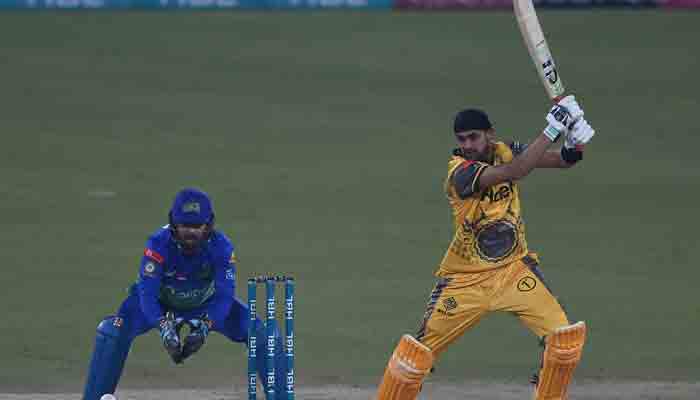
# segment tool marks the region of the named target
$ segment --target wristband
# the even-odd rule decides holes
[[[578,150],[575,148],[568,148],[564,145],[561,150],[561,159],[567,163],[572,165],[579,161],[583,159],[583,151]]]

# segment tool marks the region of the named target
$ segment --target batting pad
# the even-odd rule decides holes
[[[552,334],[546,337],[542,368],[539,375],[539,381],[535,390],[534,400],[565,400],[567,396],[567,390],[575,369],[581,357],[586,335],[586,327],[585,322],[581,321],[574,324],[559,328]]]
[[[431,350],[426,346],[422,344],[410,335],[403,335],[392,355],[387,366],[383,379],[379,387],[377,400],[414,400],[420,391],[423,381],[431,369],[433,362],[433,356]]]

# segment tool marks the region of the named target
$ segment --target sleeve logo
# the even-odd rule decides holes
[[[164,258],[157,252],[148,248],[147,247],[144,251],[144,256],[153,260],[160,264],[162,264],[164,260]]]
[[[233,281],[234,279],[234,270],[232,269],[227,269],[226,272],[226,280],[230,280]]]

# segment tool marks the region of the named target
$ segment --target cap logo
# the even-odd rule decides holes
[[[186,202],[182,207],[182,212],[185,213],[195,213],[199,214],[200,212],[200,204],[197,202]]]

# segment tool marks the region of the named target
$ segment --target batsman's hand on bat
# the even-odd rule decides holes
[[[549,111],[546,117],[547,125],[543,132],[553,143],[562,135],[567,134],[577,121],[583,117],[584,113],[573,95],[569,95],[558,101]]]
[[[190,326],[190,333],[186,336],[184,344],[182,348],[182,360],[186,359],[201,349],[205,342],[213,322],[204,314],[198,319],[193,319],[185,322]]]
[[[568,95],[561,99],[557,104],[558,105],[565,108],[569,114],[572,122],[576,122],[577,121],[584,116],[584,112],[576,100],[574,95]]]
[[[181,363],[183,359],[180,339],[179,334],[178,324],[172,312],[168,312],[165,316],[160,319],[159,324],[160,334],[163,345],[173,361],[177,364]]]
[[[571,129],[567,134],[565,139],[564,146],[569,149],[576,149],[581,150],[585,144],[589,142],[595,134],[595,131],[585,119],[582,118],[576,121]]]

